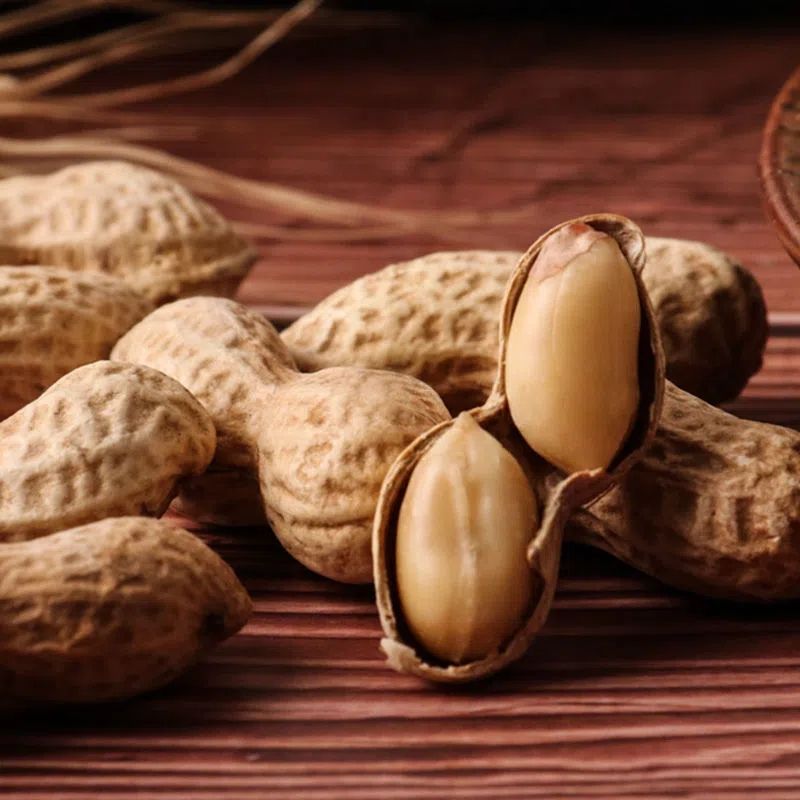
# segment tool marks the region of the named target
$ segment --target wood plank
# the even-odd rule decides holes
[[[370,589],[336,585],[309,573],[288,557],[268,531],[197,530],[233,566],[255,598],[256,612],[247,627],[170,688],[122,704],[44,712],[12,720],[0,733],[0,795],[18,800],[183,798],[498,798],[775,798],[796,797],[800,779],[800,634],[796,603],[760,609],[708,601],[671,590],[600,553],[568,545],[552,618],[525,658],[492,680],[461,689],[433,687],[386,669],[378,649],[380,630]],[[150,107],[166,122],[193,125],[190,138],[163,143],[173,151],[234,172],[379,205],[415,208],[527,208],[527,217],[510,225],[469,232],[446,242],[429,235],[355,242],[302,241],[308,226],[283,214],[221,204],[224,211],[244,223],[293,225],[297,240],[260,240],[262,257],[239,297],[284,322],[358,275],[431,250],[464,247],[522,248],[553,223],[586,211],[612,209],[639,219],[648,234],[705,239],[741,258],[761,279],[770,306],[772,331],[764,367],[731,409],[734,413],[800,428],[800,279],[762,213],[755,164],[761,125],[771,97],[798,59],[800,32],[790,26],[698,28],[666,31],[537,21],[424,23],[414,19],[400,26],[285,41],[231,84]],[[194,68],[202,57],[195,55],[99,75],[93,88]],[[50,128],[30,121],[15,132],[48,136]]]

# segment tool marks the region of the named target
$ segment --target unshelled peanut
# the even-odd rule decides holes
[[[497,369],[498,335],[497,320],[506,282],[521,254],[512,252],[468,251],[436,253],[379,270],[339,289],[281,333],[301,369],[309,371],[332,366],[347,365],[397,370],[414,376],[435,387],[452,413],[481,405],[489,394]],[[699,242],[651,237],[646,239],[647,263],[642,276],[653,305],[665,351],[667,376],[684,389],[714,404],[734,398],[761,364],[768,329],[765,303],[757,281],[744,267],[714,247]]]
[[[232,295],[256,258],[256,252],[234,232],[230,225],[215,211],[173,179],[151,169],[119,161],[92,161],[74,165],[44,176],[26,175],[0,180],[0,264],[45,264],[80,271],[101,272],[121,279],[156,304],[183,296],[203,294]]]
[[[227,299],[191,298],[161,307],[139,323],[118,342],[111,355],[116,359],[144,364],[168,374],[188,388],[208,410],[217,428],[219,444],[213,467],[229,477],[232,469],[257,477],[265,514],[284,547],[306,566],[326,576],[346,582],[368,582],[371,576],[370,535],[373,514],[383,476],[396,456],[421,433],[449,416],[438,395],[424,383],[403,374],[355,368],[334,368],[307,375],[299,374],[274,328],[259,314]],[[206,490],[213,497],[213,472],[209,472]]]
[[[249,597],[229,567],[195,536],[160,521],[134,517],[108,519],[27,542],[0,545],[0,680],[3,690],[0,707],[15,709],[54,703],[83,703],[125,698],[160,687],[176,677],[216,643],[235,633],[247,621],[251,606]]]
[[[609,493],[575,515],[567,529],[568,537],[606,550],[639,569],[671,585],[705,595],[740,600],[770,601],[800,598],[800,431],[741,419],[709,405],[668,383],[661,422],[655,439],[640,459]]]
[[[96,273],[76,273],[60,268],[30,266],[26,267],[0,267],[0,419],[8,416],[40,395],[42,391],[72,369],[108,357],[115,342],[134,324],[152,310],[152,304],[122,281]]]
[[[147,367],[100,361],[76,369],[60,379],[34,401],[0,423],[0,542],[22,541],[111,516],[147,514],[157,516],[164,512],[183,478],[203,472],[213,458],[216,436],[211,418],[189,392],[172,379]]]

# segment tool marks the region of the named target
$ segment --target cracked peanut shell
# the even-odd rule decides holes
[[[633,466],[652,438],[660,415],[664,378],[663,355],[652,311],[640,274],[645,262],[644,236],[629,219],[600,213],[566,223],[545,233],[523,256],[511,276],[502,304],[500,319],[499,369],[492,392],[484,405],[469,412],[482,429],[491,434],[516,460],[526,473],[542,516],[538,530],[532,530],[527,552],[533,591],[530,607],[514,633],[495,650],[478,659],[456,664],[437,659],[414,639],[404,619],[398,593],[395,557],[398,518],[404,495],[415,466],[455,421],[443,422],[417,439],[396,459],[383,483],[373,526],[373,554],[377,604],[384,633],[381,645],[392,668],[434,681],[463,682],[490,675],[524,654],[547,618],[555,589],[564,527],[571,514],[582,505],[600,495]],[[641,312],[638,355],[639,405],[633,426],[609,468],[580,471],[566,475],[532,451],[511,419],[506,391],[506,355],[512,319],[534,263],[548,238],[574,223],[583,223],[614,238],[634,275]]]
[[[252,247],[239,237],[221,215],[172,178],[151,169],[120,161],[87,161],[43,176],[25,175],[0,180],[0,264],[46,264],[78,271],[100,272],[120,279],[157,305],[182,296],[205,294],[233,295],[257,256]]]
[[[122,281],[99,274],[84,274],[53,267],[29,266],[25,267],[0,267],[0,419],[9,416],[34,399],[63,375],[82,365],[108,357],[115,342],[134,324],[152,310],[152,303]]]
[[[249,597],[230,568],[197,537],[163,522],[137,517],[109,518],[28,542],[0,545],[0,680],[4,689],[0,705],[15,709],[52,704],[96,702],[126,698],[161,687],[175,678],[217,643],[231,636],[243,626],[252,610]]]

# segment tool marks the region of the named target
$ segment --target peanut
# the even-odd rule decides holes
[[[247,621],[252,603],[230,568],[195,536],[160,521],[126,517],[95,522],[32,541],[0,545],[0,680],[4,688],[2,704],[14,707],[56,703],[82,703],[124,698],[163,686],[181,673],[211,646],[235,633]]]
[[[179,297],[200,294],[232,295],[256,258],[254,250],[234,233],[229,224],[215,211],[174,180],[151,169],[115,161],[91,161],[65,168],[46,176],[16,176],[0,181],[0,264],[46,264],[81,271],[102,272],[119,278],[157,304]]]
[[[64,376],[37,399],[0,424],[0,542],[22,541],[110,516],[145,514],[158,516],[166,509],[182,478],[203,472],[213,456],[215,441],[214,425],[200,404],[181,386],[163,374],[144,367],[101,361],[78,368]]]
[[[377,603],[385,636],[381,644],[393,668],[437,681],[465,681],[491,674],[522,655],[545,622],[553,598],[565,523],[573,511],[600,495],[633,466],[652,438],[659,419],[663,390],[663,356],[652,310],[639,274],[644,262],[644,239],[631,221],[610,215],[594,215],[569,222],[546,233],[523,256],[508,282],[500,317],[499,371],[486,404],[453,422],[442,423],[417,438],[392,464],[381,489],[373,530],[374,573]],[[597,328],[597,310],[611,297],[617,294],[615,311],[624,321],[605,320],[612,331],[609,347],[624,351],[622,369],[607,369],[585,402],[596,402],[602,412],[593,418],[600,432],[579,420],[582,435],[600,438],[611,463],[597,465],[595,445],[575,459],[558,456],[559,463],[577,468],[565,476],[547,453],[536,450],[541,432],[526,403],[537,409],[533,391],[526,398],[524,384],[552,351],[551,342],[528,317],[547,320],[567,309],[579,325]],[[536,391],[561,397],[566,413],[582,414],[570,370],[586,368],[587,341],[578,336],[578,347],[562,348],[567,357],[564,376],[545,368],[548,383]],[[604,393],[636,402],[632,415],[597,397]],[[571,332],[556,325],[556,354]],[[619,438],[609,446],[602,431],[613,425]],[[554,291],[541,291],[546,283],[560,279],[568,283]],[[630,369],[637,383],[636,392],[629,392]],[[523,385],[514,402],[509,387]],[[536,526],[536,508],[541,509],[541,525]],[[490,542],[496,550],[484,554]]]
[[[453,413],[481,405],[488,395],[497,370],[497,319],[505,285],[521,254],[511,252],[469,251],[437,253],[385,268],[341,288],[286,329],[281,335],[304,372],[342,364],[389,369],[411,374],[434,387]],[[651,299],[662,336],[667,366],[667,377],[686,390],[714,404],[735,398],[761,364],[767,333],[766,309],[759,285],[745,268],[717,249],[699,242],[648,237],[644,283]]]
[[[42,391],[72,369],[109,356],[112,346],[121,335],[153,308],[149,302],[121,281],[99,274],[81,274],[58,268],[30,266],[0,268],[0,419],[9,416],[40,395]]]
[[[615,239],[582,223],[558,229],[544,244],[522,289],[509,331],[506,353],[506,389],[510,414],[530,447],[567,473],[596,468],[606,469],[630,431],[639,405],[638,354],[640,323],[640,306],[633,274]]]
[[[599,547],[668,584],[702,594],[738,600],[774,601],[800,597],[800,431],[740,419],[709,405],[668,383],[666,389],[663,414],[655,439],[639,461],[608,494],[575,515],[567,530],[569,538]]]
[[[368,582],[371,576],[370,535],[372,518],[382,479],[392,461],[415,437],[449,415],[434,390],[407,375],[354,368],[335,368],[308,375],[299,374],[275,330],[261,315],[231,301],[207,298],[190,298],[162,307],[141,321],[116,344],[111,357],[141,363],[167,373],[188,388],[208,410],[217,428],[218,446],[213,467],[229,477],[232,470],[257,475],[265,514],[285,548],[310,569],[342,582]],[[207,487],[211,487],[214,473],[210,472]]]
[[[497,650],[517,630],[533,602],[534,592],[532,574],[526,560],[526,548],[538,526],[537,501],[523,471],[513,456],[467,414],[463,412],[421,458],[412,474],[400,507],[396,544],[397,585],[402,612],[412,634],[434,657],[456,664],[478,659]]]

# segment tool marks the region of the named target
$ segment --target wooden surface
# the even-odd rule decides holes
[[[15,719],[0,732],[0,795],[17,798],[326,798],[786,798],[800,796],[800,613],[796,604],[770,608],[738,608],[677,593],[588,548],[568,547],[554,611],[542,635],[521,663],[482,685],[455,690],[426,685],[386,669],[378,652],[379,626],[369,590],[327,583],[290,560],[266,531],[214,532],[207,539],[231,562],[254,596],[257,611],[247,628],[172,687],[129,703]],[[356,275],[422,252],[456,246],[521,247],[562,218],[597,210],[614,210],[639,220],[647,233],[705,239],[744,259],[763,282],[775,327],[765,367],[733,409],[746,415],[800,426],[800,278],[762,214],[755,167],[760,130],[770,99],[799,59],[800,30],[703,28],[668,32],[561,27],[536,23],[458,25],[451,22],[285,42],[226,88],[170,101],[164,119],[191,119],[202,126],[193,140],[169,142],[169,149],[239,173],[387,206],[431,208],[531,206],[530,221],[505,228],[473,232],[468,241],[444,243],[421,238],[343,243],[261,241],[264,258],[242,288],[241,298],[281,317],[290,316]],[[225,211],[251,223],[286,222],[230,206]]]

